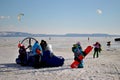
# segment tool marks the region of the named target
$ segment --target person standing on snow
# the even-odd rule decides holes
[[[83,64],[83,60],[80,60],[78,59],[79,55],[83,55],[83,52],[80,42],[77,42],[77,43],[73,45],[72,50],[74,54],[74,60],[76,60],[81,63],[78,65],[78,68],[83,68],[84,67]]]
[[[97,43],[93,44],[94,48],[94,52],[93,57],[94,59],[96,55],[97,59],[99,56],[99,52],[101,52],[101,44],[99,42],[95,42]]]

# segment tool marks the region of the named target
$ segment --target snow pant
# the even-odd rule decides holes
[[[99,56],[99,48],[94,48],[94,52],[93,57],[94,59],[96,55],[97,59]]]
[[[83,68],[84,66],[84,64],[83,60],[80,60],[76,57],[73,59],[79,62],[80,62],[78,66],[78,68]]]
[[[21,65],[22,66],[26,66],[27,64],[27,54],[23,55],[18,55],[18,58],[16,58],[16,63]]]

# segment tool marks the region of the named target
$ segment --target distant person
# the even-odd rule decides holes
[[[101,44],[99,42],[95,42],[97,43],[93,44],[94,48],[94,52],[93,57],[94,59],[96,55],[97,59],[99,56],[100,51],[101,53]]]
[[[111,41],[108,41],[107,44],[108,47],[112,46],[111,45]]]
[[[73,44],[72,50],[74,54],[74,60],[78,61],[79,62],[81,63],[78,65],[78,68],[83,68],[84,67],[83,64],[83,60],[79,60],[78,58],[80,54],[81,55],[82,54],[83,56],[83,52],[80,42],[75,43],[77,44]]]
[[[49,40],[51,40],[51,37],[49,37]]]
[[[90,39],[88,36],[88,43]]]

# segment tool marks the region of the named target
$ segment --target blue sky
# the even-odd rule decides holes
[[[116,34],[120,34],[120,0],[0,0],[0,31],[16,31],[33,33],[48,34],[57,34],[76,33],[99,33]],[[19,14],[23,12],[24,16],[21,16],[21,20],[19,21],[17,18],[18,14]],[[97,11],[98,9],[98,13]]]

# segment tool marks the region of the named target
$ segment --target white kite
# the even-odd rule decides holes
[[[17,19],[18,17],[18,21],[21,21],[21,17],[25,15],[23,13],[19,13],[21,14],[18,14]]]
[[[102,10],[98,9],[97,8],[97,12],[96,10],[97,14],[102,14]]]

